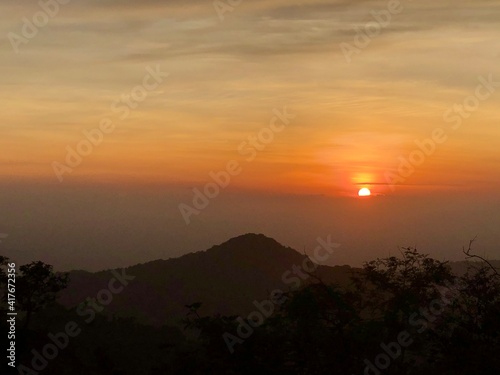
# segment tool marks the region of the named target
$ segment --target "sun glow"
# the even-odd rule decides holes
[[[367,197],[371,195],[371,191],[367,188],[363,188],[359,190],[358,195],[361,197]]]

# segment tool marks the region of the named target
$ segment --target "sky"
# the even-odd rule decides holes
[[[372,257],[385,255],[403,245],[421,244],[434,255],[458,260],[461,247],[479,233],[478,252],[500,259],[499,213],[494,210],[500,199],[500,130],[499,3],[495,1],[369,1],[193,0],[187,1],[71,0],[50,1],[4,0],[0,5],[0,62],[2,69],[0,140],[0,231],[9,236],[0,243],[0,251],[24,261],[41,259],[62,268],[100,269],[175,256],[207,248],[244,232],[262,232],[294,247],[312,246],[318,236],[333,235],[346,249],[334,262],[357,264]],[[203,193],[215,174],[230,178],[205,208],[195,207],[196,188]],[[361,186],[371,188],[372,196],[363,200],[356,196]]]

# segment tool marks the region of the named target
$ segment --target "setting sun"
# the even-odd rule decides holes
[[[358,195],[361,197],[366,197],[371,195],[371,191],[367,188],[363,188],[359,190]]]

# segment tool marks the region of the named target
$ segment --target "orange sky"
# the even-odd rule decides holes
[[[152,1],[131,4],[87,1],[62,6],[58,14],[15,54],[8,41],[4,41],[0,57],[3,71],[0,177],[42,178],[57,181],[52,162],[64,163],[67,145],[74,148],[83,138],[82,131],[97,128],[102,119],[111,118],[117,127],[70,173],[64,175],[64,181],[121,181],[197,185],[205,183],[209,172],[220,170],[231,158],[241,161],[245,171],[233,181],[232,187],[297,193],[352,194],[360,183],[386,184],[385,174],[399,166],[398,156],[407,157],[415,148],[415,141],[430,137],[435,128],[443,128],[450,137],[393,192],[384,185],[372,185],[372,191],[382,194],[421,190],[471,188],[477,191],[496,191],[500,188],[499,105],[500,93],[493,92],[456,131],[442,118],[445,111],[474,94],[480,76],[500,81],[498,58],[499,6],[487,1],[440,2],[422,1],[404,4],[403,12],[392,16],[392,22],[348,63],[339,47],[341,43],[352,43],[356,34],[353,25],[363,28],[372,19],[369,12],[387,9],[386,2],[318,1],[299,6],[279,1],[246,1],[225,16],[222,22],[209,2],[192,1],[189,12],[179,1],[168,5]],[[236,150],[241,143],[268,125],[274,110],[285,107],[297,117],[250,163]],[[147,67],[157,67],[170,75],[122,120],[110,106],[144,80]],[[23,17],[30,17],[39,9],[30,2],[2,2],[2,32],[20,34]]]
[[[396,251],[397,246],[417,246],[437,257],[461,260],[461,247],[477,234],[479,253],[499,258],[500,125],[499,4],[486,0],[401,1],[397,9],[390,8],[387,1],[321,0],[244,0],[220,16],[210,0],[76,0],[50,8],[50,18],[35,0],[5,0],[0,3],[0,31],[5,36],[0,49],[2,72],[0,139],[0,232],[10,235],[0,243],[1,253],[25,261],[40,259],[63,269],[116,267],[198,251],[246,232],[261,232],[299,250],[315,243],[317,237],[331,236],[343,246],[331,264],[355,264]],[[236,163],[238,171],[224,191],[186,225],[179,206],[192,203],[194,189],[202,189],[230,163]],[[374,196],[364,199],[356,198],[360,187],[369,187]],[[67,157],[69,148],[83,155]],[[35,18],[39,26],[25,26]]]

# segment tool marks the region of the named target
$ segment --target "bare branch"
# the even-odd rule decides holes
[[[463,248],[463,252],[466,256],[466,259],[469,259],[474,258],[479,259],[487,264],[491,269],[497,277],[500,277],[499,269],[495,267],[486,259],[485,258],[475,254],[471,253],[473,244],[477,238],[477,234],[473,239],[469,241],[469,245],[467,249],[466,250],[464,246]]]

